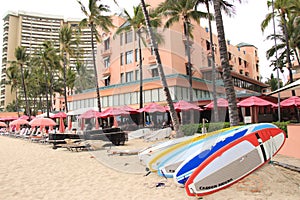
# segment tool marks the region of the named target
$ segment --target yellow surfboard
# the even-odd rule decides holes
[[[200,135],[186,140],[182,142],[176,144],[164,150],[151,159],[147,164],[147,168],[148,167],[150,171],[155,172],[157,171],[159,163],[168,156],[168,155],[177,150],[193,143],[205,138],[212,136],[216,134],[236,128],[238,128],[238,126],[234,127],[232,127],[226,128],[211,132],[203,134]]]

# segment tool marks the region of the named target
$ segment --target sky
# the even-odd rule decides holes
[[[245,42],[253,45],[258,48],[258,54],[260,61],[260,68],[261,76],[264,77],[263,81],[270,77],[273,68],[269,67],[269,63],[266,59],[265,52],[273,45],[272,42],[265,40],[266,36],[273,32],[272,26],[263,34],[259,26],[269,11],[267,7],[267,0],[242,0],[246,3],[241,4],[237,3],[239,1],[233,1],[236,8],[236,15],[230,18],[224,16],[223,20],[226,38],[230,40],[231,44],[235,45],[241,42]],[[49,14],[61,16],[65,18],[76,18],[80,19],[84,17],[82,13],[79,5],[76,0],[10,0],[6,1],[5,5],[1,5],[0,10],[1,21],[0,24],[0,35],[2,35],[3,28],[3,21],[2,19],[9,10],[15,12],[22,11]],[[140,2],[139,0],[118,0],[119,6],[122,8],[131,9],[132,7]],[[111,9],[116,12],[120,9],[113,4],[113,0],[101,0],[105,3],[111,5]],[[82,0],[85,5],[89,0]],[[0,39],[0,46],[2,46],[2,39]],[[0,52],[2,56],[1,49]]]

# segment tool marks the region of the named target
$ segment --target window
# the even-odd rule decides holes
[[[120,33],[120,46],[124,45],[123,44],[123,33]]]
[[[210,47],[210,42],[206,40],[206,50],[210,51],[208,50],[212,49]]]
[[[133,32],[131,31],[129,31],[125,33],[125,43],[127,44],[132,42],[133,40]]]
[[[132,82],[133,80],[133,71],[129,72],[126,72],[126,82]]]
[[[239,57],[238,59],[239,65],[242,65],[242,59]]]
[[[135,80],[140,80],[140,70],[135,70]]]
[[[228,53],[228,59],[231,60],[232,59],[232,55],[229,51]]]
[[[259,66],[260,65],[256,64],[256,72],[259,72]]]
[[[249,72],[245,72],[245,76],[249,77]]]
[[[245,62],[244,60],[244,67],[247,68],[247,64],[248,65],[246,60]]]
[[[102,60],[104,60],[104,67],[107,68],[110,66],[110,57],[108,57],[110,56],[106,57]]]
[[[241,73],[239,74],[243,74],[243,70],[238,71]]]
[[[107,77],[103,77],[105,84],[105,86],[109,86],[110,84],[110,76],[105,76]]]
[[[124,64],[123,53],[120,53],[120,65],[122,66]]]
[[[135,49],[135,62],[138,62],[139,60],[139,49]]]
[[[121,83],[125,83],[125,77],[124,73],[121,73],[120,80]]]
[[[159,68],[153,68],[152,70],[151,68],[152,77],[154,77],[159,76],[158,69]]]
[[[132,51],[127,51],[125,54],[125,64],[129,64],[133,62],[133,51],[131,50]]]
[[[105,40],[104,41],[104,50],[109,50],[110,46],[110,38],[109,38]]]

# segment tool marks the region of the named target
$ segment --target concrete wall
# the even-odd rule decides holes
[[[278,153],[284,155],[297,158],[300,158],[300,124],[292,124],[287,126],[288,137],[284,145]]]

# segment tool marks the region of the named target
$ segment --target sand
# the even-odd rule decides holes
[[[47,144],[34,143],[23,139],[0,136],[0,199],[6,200],[67,199],[77,200],[88,199],[92,200],[97,199],[113,200],[117,199],[128,200],[168,199],[172,200],[197,199],[194,197],[188,197],[185,192],[184,188],[177,186],[171,178],[167,180],[153,173],[145,177],[146,172],[145,167],[141,165],[137,159],[136,155],[108,155],[107,150],[123,150],[127,149],[136,150],[151,144],[146,143],[141,140],[131,140],[121,147],[112,147],[107,143],[105,144],[100,142],[92,144],[99,150],[93,151],[87,151],[71,152],[64,148],[54,150],[51,145]],[[241,181],[226,189],[202,198],[205,199],[300,199],[300,173],[269,164],[267,164]],[[300,160],[280,155],[276,155],[273,160],[275,160],[300,167]],[[164,187],[155,187],[159,182],[164,183]]]

